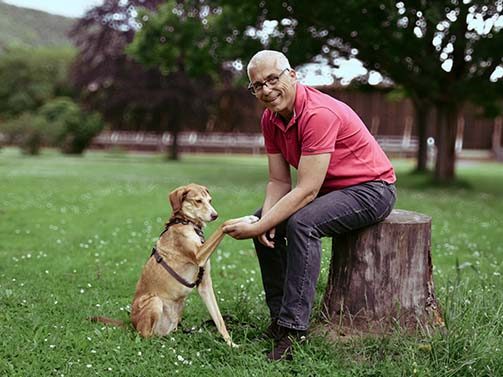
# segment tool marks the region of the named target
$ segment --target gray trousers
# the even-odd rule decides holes
[[[378,222],[387,217],[395,204],[396,192],[395,186],[381,181],[371,181],[331,192],[318,197],[276,227],[275,248],[271,249],[261,244],[257,239],[253,239],[260,266],[266,300],[272,320],[285,327],[297,330],[307,330],[320,271],[321,257],[321,238],[355,230]],[[255,214],[260,217],[261,209]]]

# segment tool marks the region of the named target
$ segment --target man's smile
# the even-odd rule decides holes
[[[264,99],[264,102],[271,103],[273,102],[281,96],[280,94],[276,95],[275,97],[269,98]]]

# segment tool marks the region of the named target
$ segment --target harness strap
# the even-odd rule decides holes
[[[192,283],[190,283],[178,274],[171,268],[157,251],[155,247],[152,250],[151,257],[153,256],[157,262],[180,283],[185,286],[189,288],[193,288],[197,286],[201,283],[204,273],[204,267],[199,267],[198,275],[196,281]]]

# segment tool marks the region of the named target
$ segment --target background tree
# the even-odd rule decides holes
[[[71,89],[67,82],[67,76],[69,67],[75,52],[71,49],[38,48],[40,49],[12,49],[0,55],[0,117],[7,119],[17,116],[25,112],[34,112],[47,101],[59,95],[73,95]]]
[[[15,117],[11,118],[4,122],[0,123],[0,131],[5,139],[4,142],[10,145],[17,145],[24,154],[33,155],[38,155],[43,145],[48,143],[47,132],[47,124],[43,118],[36,114],[28,112],[25,112]]]
[[[192,115],[198,104],[205,107],[209,106],[209,99],[213,93],[211,76],[217,73],[218,62],[212,57],[210,36],[207,32],[214,17],[218,17],[206,6],[201,6],[201,2],[188,2],[178,3],[174,1],[169,1],[154,11],[141,10],[139,16],[142,21],[142,27],[138,30],[132,43],[126,50],[142,64],[153,69],[158,69],[164,79],[168,82],[172,92],[170,98],[165,98],[167,107],[173,110],[168,113],[169,128],[173,136],[172,159],[178,159],[177,147],[178,134],[182,129],[182,115],[186,110]]]
[[[6,143],[18,145],[24,153],[34,155],[38,154],[42,146],[48,143],[47,125],[41,117],[37,115],[37,111],[47,102],[58,96],[74,96],[75,94],[67,82],[67,74],[75,52],[70,48],[42,48],[30,49],[12,48],[0,54],[0,130],[4,135]]]
[[[286,33],[283,50],[294,58],[298,56],[306,61],[317,56],[327,58],[328,64],[334,64],[334,59],[340,56],[359,58],[369,70],[375,70],[390,78],[409,95],[416,109],[416,119],[420,140],[418,168],[424,170],[426,159],[426,114],[433,104],[437,113],[437,157],[435,169],[435,179],[441,182],[451,182],[455,176],[455,143],[458,113],[466,102],[476,102],[493,115],[502,110],[498,103],[503,94],[503,82],[497,79],[497,68],[503,64],[501,49],[503,42],[501,15],[503,6],[500,0],[488,1],[484,0],[474,1],[443,0],[439,1],[420,0],[407,2],[391,1],[371,2],[360,0],[350,2],[320,3],[315,7],[308,1],[283,2],[283,8],[274,8],[268,15],[273,19],[290,20],[290,32]]]
[[[92,9],[74,25],[70,33],[71,38],[79,52],[72,70],[72,82],[82,91],[82,100],[90,107],[100,112],[106,120],[116,125],[120,125],[122,129],[178,131],[182,123],[187,123],[189,114],[192,121],[191,128],[204,128],[208,114],[208,101],[211,97],[211,88],[206,80],[199,80],[196,86],[186,82],[183,76],[176,73],[169,75],[156,68],[146,68],[125,54],[125,47],[132,41],[135,34],[142,26],[143,20],[138,17],[138,8],[143,7],[148,10],[155,10],[162,0],[132,0],[128,1],[106,0],[102,5]],[[171,151],[171,158],[176,159],[178,156],[176,140]],[[181,102],[181,98],[193,98],[191,102]]]
[[[79,155],[83,153],[91,143],[92,139],[103,129],[104,124],[99,114],[95,112],[87,112],[82,110],[79,105],[70,98],[66,97],[58,97],[44,104],[37,112],[37,117],[42,119],[46,124],[45,129],[46,139],[49,144],[60,148],[63,153]]]
[[[146,11],[139,14],[143,24],[127,51],[145,66],[157,68],[171,80],[178,80],[181,84],[177,91],[179,96],[172,99],[176,108],[189,109],[194,102],[202,100],[200,91],[188,96],[187,88],[199,88],[203,82],[212,87],[211,93],[214,99],[228,92],[235,81],[239,81],[241,76],[234,74],[242,70],[242,57],[256,51],[260,46],[260,41],[247,35],[247,29],[260,19],[262,8],[247,2],[239,4],[222,4],[210,1],[177,1],[171,0],[154,11]],[[180,129],[176,112],[171,129],[175,137]],[[215,116],[219,110],[212,110]]]

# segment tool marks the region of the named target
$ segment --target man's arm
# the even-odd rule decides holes
[[[251,224],[238,223],[225,228],[224,231],[233,237],[239,239],[250,238],[258,235],[264,233],[289,217],[294,213],[315,199],[325,178],[330,160],[331,154],[326,152],[325,154],[302,156],[299,163],[297,182],[296,187],[278,200],[262,217],[258,222]]]
[[[330,160],[330,153],[315,155],[301,156],[298,169],[297,184],[295,188],[279,200],[255,225],[267,229],[275,226],[289,217],[297,211],[308,204],[316,198],[325,178]]]
[[[266,189],[266,193],[262,210],[262,216],[266,213],[284,196],[291,190],[291,182],[290,169],[288,163],[286,162],[281,154],[268,154],[269,176],[269,180]]]
[[[289,165],[281,154],[268,154],[269,180],[266,189],[266,193],[262,209],[262,217],[284,196],[291,190],[291,178]],[[273,248],[274,244],[275,228],[273,227],[260,234],[258,237],[259,242],[268,247]]]

